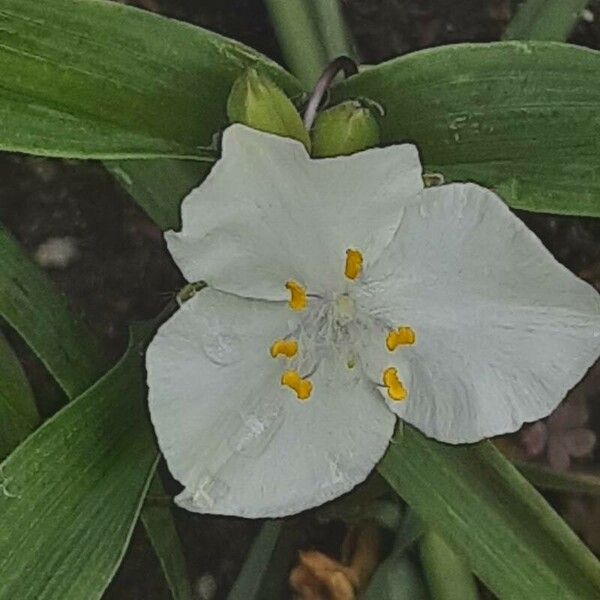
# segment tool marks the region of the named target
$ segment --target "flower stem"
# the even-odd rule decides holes
[[[325,51],[328,60],[332,60],[339,56],[344,55],[355,58],[355,53],[349,31],[345,23],[339,0],[311,0]]]
[[[269,14],[285,59],[292,73],[297,76],[307,89],[312,87],[327,63],[325,50],[320,40],[318,29],[311,16],[311,6],[308,0],[265,0],[265,4]]]
[[[475,580],[466,562],[454,552],[438,534],[430,530],[422,536],[419,545],[421,559],[431,596],[435,600],[449,600],[459,598],[463,600],[477,600],[479,596]]]
[[[340,56],[330,63],[319,77],[311,96],[304,114],[304,124],[307,130],[310,130],[313,124],[320,104],[329,87],[338,73],[344,71],[345,76],[348,77],[358,73],[358,67],[354,61],[348,57],[344,56]]]

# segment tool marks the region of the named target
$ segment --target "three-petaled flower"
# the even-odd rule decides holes
[[[345,157],[313,160],[298,142],[234,125],[223,133],[223,155],[204,183],[182,202],[182,232],[165,234],[169,249],[188,282],[206,281],[208,287],[188,301],[160,329],[147,352],[150,411],[160,445],[173,475],[186,487],[176,502],[191,511],[258,517],[295,513],[336,497],[363,480],[384,453],[398,416],[436,439],[451,443],[469,442],[512,431],[551,412],[592,363],[600,350],[600,304],[597,292],[563,268],[494,193],[473,184],[451,184],[424,190],[417,149],[408,144],[372,149]]]

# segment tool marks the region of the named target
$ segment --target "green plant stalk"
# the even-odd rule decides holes
[[[345,23],[339,0],[311,0],[319,31],[321,40],[328,60],[330,61],[342,55],[355,57],[355,53],[349,31]]]
[[[142,366],[143,348],[155,327],[138,326],[127,352],[117,365],[83,394],[71,402],[28,437],[0,466],[0,598],[26,600],[99,600],[122,560],[158,459],[158,454],[151,426],[146,416],[145,387]]]
[[[510,40],[565,41],[590,0],[526,0],[519,8],[515,16],[509,24],[502,39]]]
[[[99,345],[86,325],[72,315],[65,299],[57,292],[47,276],[25,256],[19,246],[4,229],[0,229],[0,253],[3,257],[3,267],[0,271],[0,314],[22,337],[27,344],[38,356],[49,372],[66,393],[67,400],[72,401],[95,383],[106,370],[108,364],[104,359]],[[166,578],[175,600],[187,600],[192,594],[187,595],[189,583],[186,577],[183,558],[169,507],[151,508],[143,507],[142,518],[148,535],[156,551]],[[20,431],[12,431],[10,436],[4,435],[5,441],[11,442],[4,448],[0,442],[0,459],[25,436],[26,430],[22,427]],[[31,432],[37,421],[32,403],[28,420]],[[152,484],[155,488],[163,489],[156,474]],[[70,566],[70,560],[66,558],[61,567],[67,570]],[[9,377],[16,386],[16,370]],[[85,576],[86,568],[79,566],[81,577]],[[0,428],[9,426],[5,419]],[[128,161],[137,165],[139,161]],[[96,565],[95,570],[102,574]],[[2,392],[0,385],[0,401]]]
[[[564,472],[557,472],[546,466],[522,461],[517,461],[513,463],[527,480],[538,488],[551,491],[562,492],[572,494],[581,493],[593,496],[600,496],[600,473],[583,473],[570,471]]]
[[[228,595],[226,600],[251,600],[258,597],[262,582],[273,556],[282,528],[282,520],[268,520],[263,525],[252,544],[240,573],[232,589]]]
[[[40,418],[34,396],[20,362],[9,343],[0,331],[0,460],[4,459],[17,445],[32,433],[39,424]]]
[[[301,518],[289,517],[282,521],[282,527],[276,544],[273,550],[271,559],[262,577],[260,587],[255,596],[257,600],[279,600],[284,596],[290,572],[297,558],[297,550],[304,538],[303,520]]]
[[[186,567],[186,562],[171,510],[172,498],[169,497],[168,505],[151,506],[146,503],[142,509],[140,516],[148,537],[159,560],[164,575],[174,600],[192,600],[193,595]],[[149,493],[157,496],[166,494],[159,476],[155,474],[150,484]]]
[[[291,72],[303,83],[306,89],[311,89],[316,82],[327,63],[327,56],[310,14],[310,8],[306,0],[264,0],[285,59]]]
[[[476,582],[466,562],[454,552],[440,536],[430,529],[421,537],[419,547],[422,564],[432,600],[478,600],[478,595]]]
[[[433,528],[467,560],[471,569],[494,594],[501,598],[569,598],[594,599],[600,597],[600,563],[541,496],[490,442],[453,446],[430,440],[406,423],[396,434],[378,468],[391,486],[419,515],[428,526]]]

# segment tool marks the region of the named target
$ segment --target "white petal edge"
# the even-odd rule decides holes
[[[150,412],[160,446],[171,472],[186,488],[175,500],[184,509],[196,512],[251,517],[276,517],[294,513],[319,505],[348,491],[365,479],[384,452],[392,435],[396,417],[388,411],[371,384],[358,378],[356,371],[328,369],[326,363],[311,377],[315,390],[308,401],[300,403],[289,389],[279,386],[282,362],[271,358],[268,352],[272,341],[287,334],[290,312],[285,304],[244,299],[207,288],[189,301],[161,327],[148,349],[147,361]]]
[[[404,403],[387,403],[395,413],[427,435],[448,443],[465,443],[517,430],[523,424],[551,414],[569,390],[581,379],[600,353],[600,298],[597,292],[558,263],[529,229],[492,192],[473,184],[454,184],[424,190],[421,202],[406,209],[395,237],[375,266],[363,276],[358,303],[388,327],[410,325],[416,332],[416,345],[396,350],[391,358],[410,381],[409,397]]]
[[[344,268],[347,248],[360,249],[367,264],[376,260],[396,229],[404,206],[413,201],[423,187],[417,148],[408,144],[371,149],[349,156],[324,159],[311,159],[300,142],[254,130],[236,123],[225,130],[222,143],[222,156],[204,182],[184,199],[182,206],[182,232],[169,231],[165,235],[169,250],[188,282],[205,280],[211,287],[242,296],[275,300],[286,299],[285,281],[295,280],[318,294],[345,285]]]

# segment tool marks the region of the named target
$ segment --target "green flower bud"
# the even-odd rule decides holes
[[[280,88],[267,77],[250,68],[245,71],[234,83],[227,102],[227,114],[230,122],[244,124],[258,130],[298,140],[310,151],[310,137],[295,106]]]
[[[312,155],[319,158],[351,154],[378,145],[380,141],[380,129],[376,118],[370,109],[364,106],[358,101],[347,101],[322,112],[317,116],[311,133],[312,145]]]

